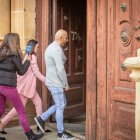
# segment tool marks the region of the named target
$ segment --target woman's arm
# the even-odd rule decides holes
[[[15,64],[16,70],[19,76],[20,75],[24,75],[27,71],[29,67],[30,63],[30,61],[29,60],[25,60],[25,61],[22,65],[22,61],[20,55],[16,56],[15,56],[13,60],[14,64]]]
[[[33,72],[38,79],[44,83],[45,83],[45,79],[46,79],[44,75],[42,75],[39,69],[37,62],[37,57],[34,55],[32,55],[31,66]]]

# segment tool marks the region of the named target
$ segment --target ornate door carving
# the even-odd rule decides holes
[[[134,84],[128,76],[130,72],[125,72],[121,69],[121,65],[123,62],[127,57],[136,56],[136,51],[137,49],[140,45],[139,36],[140,32],[139,28],[140,24],[140,1],[138,0],[109,0],[108,3],[108,38],[107,65],[107,75],[108,85],[107,89],[108,99],[108,118],[109,138],[107,139],[116,140],[134,140],[135,138],[135,89]]]

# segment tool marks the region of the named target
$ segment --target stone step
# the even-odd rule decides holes
[[[85,123],[86,121],[86,115],[85,114],[81,114],[81,115],[74,117],[69,118],[64,121],[64,122],[71,123]]]
[[[64,123],[65,130],[73,135],[81,140],[86,140],[85,135],[85,124],[81,123],[82,124],[78,123],[80,124],[70,123]],[[51,128],[56,129],[56,123],[49,123],[47,124],[49,127],[53,127]]]

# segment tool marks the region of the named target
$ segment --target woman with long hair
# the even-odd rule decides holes
[[[43,135],[44,134],[34,134],[31,128],[30,128],[23,104],[16,88],[17,84],[17,74],[22,76],[23,75],[26,73],[30,65],[31,58],[31,54],[27,56],[23,64],[21,59],[20,42],[19,35],[16,33],[8,33],[5,37],[3,41],[0,46],[0,117],[4,114],[6,103],[7,100],[11,101],[10,102],[16,110],[21,124],[28,139],[29,140],[36,140],[40,139]],[[0,136],[0,140],[5,140],[5,138],[1,137]]]
[[[29,98],[30,99],[31,99],[35,107],[37,117],[38,115],[39,117],[42,113],[42,102],[36,88],[36,80],[37,78],[44,83],[45,83],[45,76],[44,76],[40,73],[39,68],[37,62],[37,58],[36,54],[38,53],[39,49],[39,45],[37,41],[33,39],[27,42],[26,49],[26,51],[29,46],[30,48],[30,54],[32,58],[30,65],[27,72],[22,76],[19,76],[17,80],[17,89],[24,106],[25,106]],[[4,129],[9,122],[13,119],[13,117],[17,115],[15,108],[13,108],[5,117],[1,119],[0,132],[3,133],[7,133],[4,130]],[[26,54],[23,61],[23,63],[28,55],[29,54]],[[37,130],[39,131],[39,129],[37,126]],[[45,130],[48,132],[49,132],[49,130]]]

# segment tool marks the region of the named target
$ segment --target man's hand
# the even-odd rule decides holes
[[[71,88],[67,87],[63,89],[65,90],[66,91],[67,91]]]

